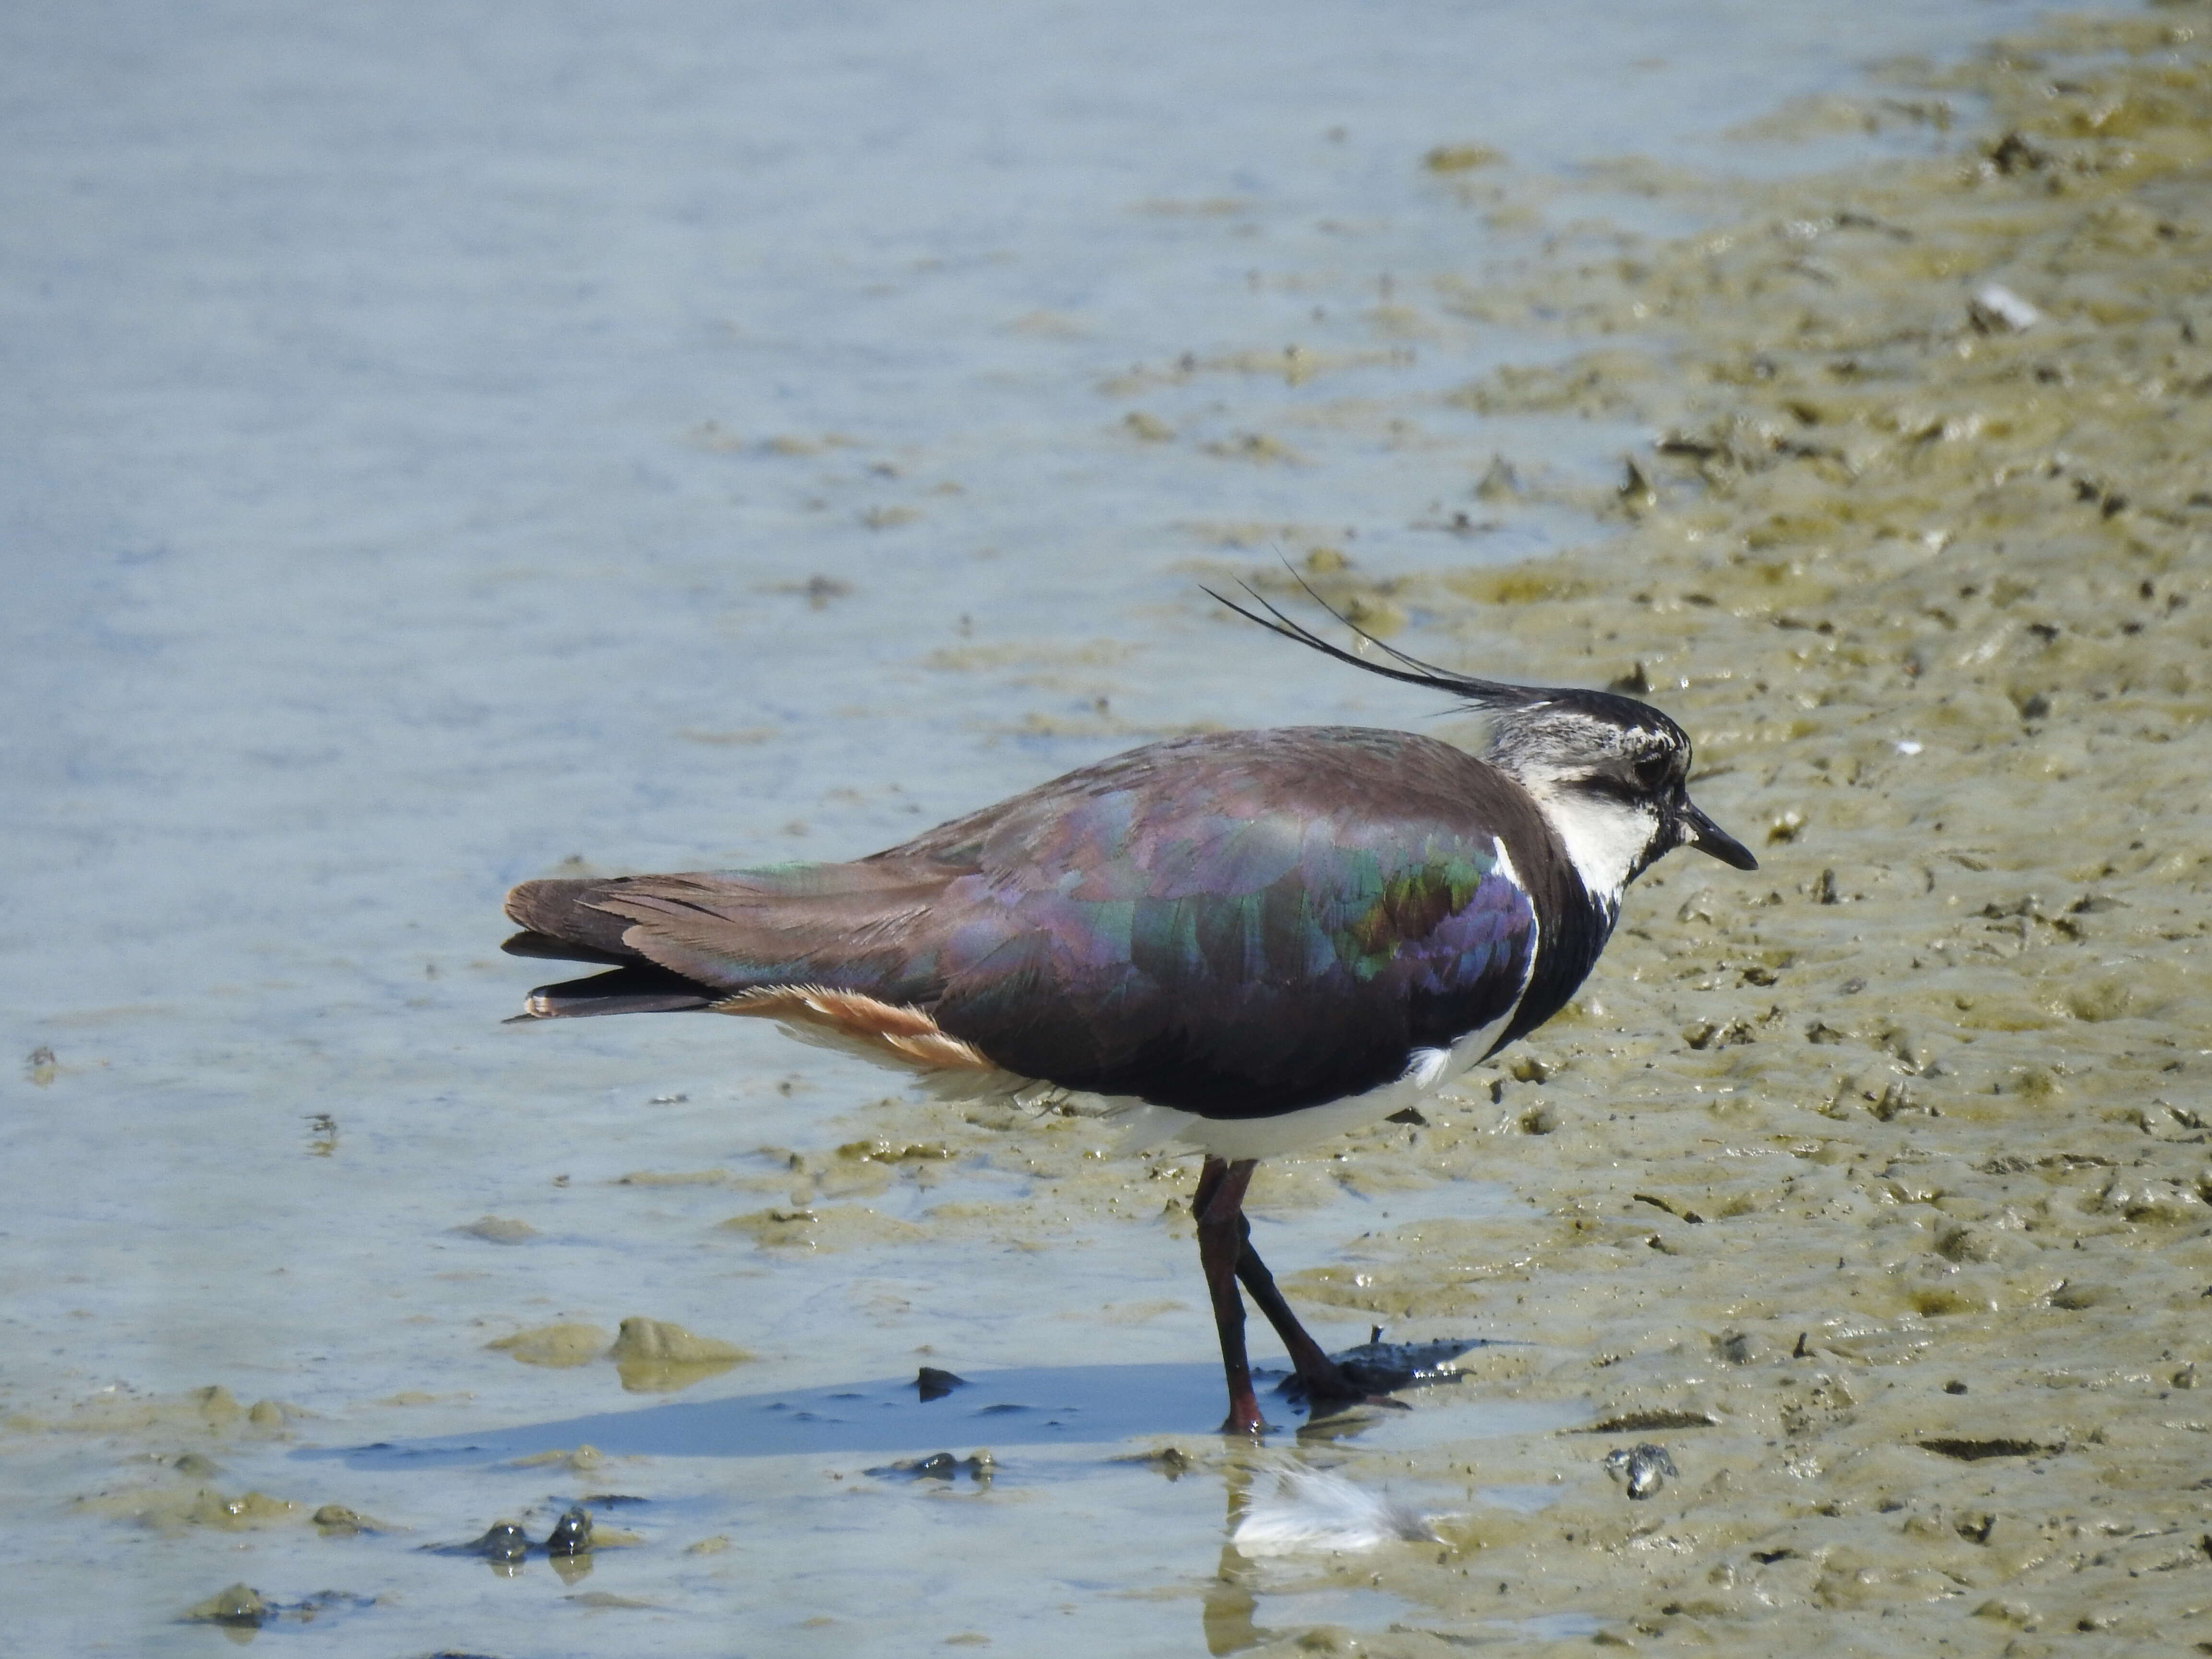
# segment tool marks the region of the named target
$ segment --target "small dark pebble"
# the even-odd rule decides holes
[[[375,1606],[376,1598],[338,1590],[325,1590],[289,1603],[270,1600],[243,1583],[232,1585],[186,1611],[182,1616],[184,1622],[216,1624],[244,1633],[284,1618],[305,1624],[326,1613],[364,1609]]]
[[[1658,1492],[1666,1478],[1680,1474],[1666,1449],[1645,1442],[1631,1448],[1617,1449],[1607,1453],[1603,1462],[1607,1473],[1624,1484],[1627,1498],[1633,1501],[1647,1499]]]
[[[1108,1460],[1113,1463],[1139,1465],[1152,1468],[1173,1482],[1198,1466],[1194,1458],[1177,1447],[1169,1446],[1153,1451],[1121,1455]]]
[[[965,1379],[947,1370],[928,1366],[923,1366],[919,1369],[915,1382],[920,1401],[926,1402],[945,1397],[954,1390],[965,1385]]]
[[[333,1504],[321,1506],[313,1514],[312,1522],[326,1537],[350,1536],[366,1533],[373,1534],[384,1529],[373,1522],[346,1506]]]
[[[980,1486],[988,1486],[995,1472],[994,1460],[988,1450],[979,1450],[969,1457],[961,1460],[947,1450],[927,1457],[868,1468],[863,1472],[872,1477],[953,1481],[964,1472]]]
[[[1953,1379],[1943,1383],[1943,1390],[1947,1395],[1961,1395],[1968,1392],[1968,1386],[1963,1380]]]
[[[471,1545],[467,1547],[466,1552],[497,1562],[520,1562],[526,1558],[530,1547],[528,1538],[519,1525],[503,1521],[495,1524]]]
[[[257,1629],[274,1616],[276,1610],[257,1590],[241,1582],[232,1585],[190,1608],[181,1616],[185,1622],[210,1623],[244,1631]]]
[[[544,1547],[548,1555],[571,1556],[590,1552],[592,1547],[592,1526],[589,1512],[580,1504],[570,1508],[562,1516],[546,1540]]]

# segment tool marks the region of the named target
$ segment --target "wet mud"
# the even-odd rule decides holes
[[[1747,878],[1676,854],[1631,892],[1620,933],[1580,998],[1475,1096],[1425,1129],[1379,1131],[1352,1159],[1504,1180],[1543,1217],[1404,1231],[1351,1267],[1292,1276],[1291,1293],[1390,1322],[1471,1322],[1535,1346],[1468,1355],[1468,1376],[1493,1395],[1589,1399],[1596,1428],[1470,1456],[1488,1480],[1565,1479],[1560,1500],[1538,1514],[1443,1524],[1454,1551],[1392,1559],[1380,1583],[1420,1609],[1382,1650],[1443,1654],[1469,1612],[1496,1602],[1594,1613],[1607,1644],[1791,1653],[2178,1652],[2212,1638],[2204,1393],[2212,1275],[2212,1014],[2207,980],[2212,613],[2212,11],[2179,6],[2047,28],[1946,75],[1900,78],[1918,99],[1986,109],[1972,147],[1953,158],[1764,187],[1705,234],[1541,271],[1452,301],[1557,332],[1559,358],[1489,374],[1457,395],[1481,410],[1642,422],[1656,441],[1625,457],[1610,501],[1582,496],[1621,528],[1586,551],[1390,593],[1449,631],[1479,673],[1616,685],[1666,706],[1694,735],[1697,797],[1762,854]],[[1540,473],[1539,454],[1506,453],[1467,493],[1469,514],[1502,517]]]

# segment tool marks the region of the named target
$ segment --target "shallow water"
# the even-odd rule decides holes
[[[1428,710],[1222,622],[1196,586],[1298,559],[1425,650],[1434,619],[1405,578],[1521,558],[1589,538],[1637,419],[1480,410],[1443,396],[1500,364],[1558,358],[1560,342],[1434,298],[1720,210],[1682,172],[1753,179],[1857,157],[1943,153],[1950,131],[1905,114],[1784,143],[1726,134],[1798,96],[1864,92],[1875,58],[1954,53],[2043,8],[1863,6],[1841,44],[1827,8],[1548,8],[1170,9],[1018,17],[979,5],[703,14],[689,8],[22,9],[2,21],[6,402],[5,821],[17,877],[0,968],[15,1073],[0,1164],[0,1480],[19,1515],[14,1638],[31,1651],[211,1652],[240,1632],[173,1621],[234,1579],[289,1607],[258,1638],[331,1650],[725,1651],[895,1651],[971,1634],[1028,1651],[1077,1624],[1114,1652],[1230,1650],[1320,1626],[1379,1632],[1406,1607],[1360,1577],[1223,1565],[1224,1527],[1254,1474],[1205,1434],[1221,1403],[1174,1166],[1105,1164],[1109,1138],[1078,1121],[992,1130],[739,1021],[501,1029],[532,974],[495,953],[502,890],[577,856],[604,870],[854,854],[1151,734],[1328,718],[1401,724]],[[1447,1217],[1505,1240],[1535,1208],[1482,1180],[1436,1181],[1393,1142],[1386,1156],[1267,1171],[1254,1200],[1269,1256],[1356,1289],[1378,1235]],[[1091,1401],[1065,1432],[886,1404],[866,1433],[781,1441],[737,1425],[855,1389],[879,1402],[920,1364],[1037,1382],[1036,1412]],[[484,1345],[523,1330],[668,1320],[753,1355],[655,1401],[604,1360],[530,1365]],[[542,1530],[580,1497],[641,1541],[598,1553],[587,1583],[424,1553],[510,1516]],[[1469,1383],[1357,1432],[1372,1457],[1580,1423],[1583,1403],[1492,1400]],[[988,1491],[867,1477],[887,1456],[1000,1450]],[[1496,507],[1469,494],[1496,451],[1547,458],[1551,487]],[[1588,1636],[1583,1613],[1508,1607],[1479,1628],[1534,1642]],[[325,1538],[305,1517],[335,1502],[392,1530]],[[1194,1461],[1180,1480],[1113,1458],[1172,1441]],[[509,1467],[514,1455],[589,1442],[604,1464]],[[296,1509],[194,1510],[199,1492],[267,1493]],[[1367,1334],[1351,1294],[1316,1322],[1332,1342]],[[1471,144],[1509,159],[1439,171],[1425,155]],[[476,1462],[355,1450],[493,1446]]]

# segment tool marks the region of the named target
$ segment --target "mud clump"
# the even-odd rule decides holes
[[[512,1522],[501,1522],[493,1525],[481,1536],[465,1547],[465,1553],[500,1564],[518,1563],[525,1559],[529,1553],[530,1542],[522,1527]]]
[[[486,1214],[472,1223],[453,1229],[455,1233],[502,1245],[519,1245],[539,1235],[538,1230],[519,1218],[500,1217]]]
[[[699,1337],[680,1325],[635,1316],[623,1320],[617,1337],[610,1352],[625,1389],[635,1392],[673,1392],[722,1372],[752,1358],[746,1351],[720,1340]]]
[[[160,1533],[175,1534],[194,1528],[239,1532],[286,1525],[298,1519],[300,1504],[252,1489],[231,1498],[213,1488],[203,1486],[128,1486],[80,1498],[77,1507],[85,1512],[128,1521]]]
[[[590,1553],[593,1547],[593,1529],[592,1518],[588,1511],[580,1505],[569,1507],[561,1516],[545,1541],[544,1547],[548,1554],[553,1556],[574,1556]]]
[[[506,1352],[522,1364],[553,1368],[571,1368],[588,1364],[607,1353],[610,1338],[602,1328],[582,1323],[563,1322],[526,1329],[485,1344],[489,1350]]]
[[[179,1617],[179,1622],[211,1625],[223,1629],[234,1643],[249,1643],[261,1628],[281,1620],[307,1625],[331,1612],[362,1610],[375,1606],[375,1598],[337,1590],[326,1590],[289,1603],[273,1600],[240,1581],[188,1607]]]
[[[949,1487],[964,1475],[979,1489],[988,1489],[996,1474],[996,1463],[991,1451],[980,1449],[963,1460],[946,1450],[921,1458],[867,1468],[864,1473],[875,1479],[933,1482]]]
[[[282,1431],[293,1419],[305,1415],[298,1407],[269,1398],[243,1407],[228,1388],[216,1384],[194,1389],[173,1397],[143,1395],[125,1389],[113,1390],[77,1406],[65,1416],[47,1419],[26,1413],[0,1419],[0,1426],[20,1432],[59,1432],[106,1436],[171,1431],[222,1437],[240,1431]]]
[[[674,1392],[751,1359],[747,1351],[720,1340],[697,1336],[679,1324],[634,1316],[623,1320],[611,1342],[604,1328],[586,1323],[562,1322],[526,1329],[486,1344],[489,1350],[506,1352],[524,1364],[550,1368],[575,1368],[602,1359],[613,1359],[623,1387],[633,1392]]]
[[[387,1525],[343,1505],[329,1503],[319,1508],[311,1517],[312,1522],[325,1538],[337,1538],[379,1534],[391,1530]]]
[[[184,1622],[205,1623],[245,1629],[257,1629],[271,1617],[273,1612],[266,1600],[253,1588],[241,1582],[234,1583],[188,1608],[180,1617]]]

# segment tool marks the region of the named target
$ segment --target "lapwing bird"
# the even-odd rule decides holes
[[[1224,599],[1242,615],[1352,665],[1444,693],[1488,718],[1481,754],[1403,731],[1338,726],[1245,731],[1169,738],[1091,765],[857,861],[615,878],[531,880],[509,894],[510,953],[603,964],[611,970],[533,991],[526,1018],[699,1010],[775,1019],[793,1034],[910,1069],[951,1092],[1057,1089],[1098,1097],[1132,1124],[1131,1146],[1173,1145],[1204,1154],[1193,1211],[1229,1389],[1228,1432],[1263,1431],[1245,1352],[1240,1283],[1285,1342],[1309,1402],[1344,1403],[1364,1393],[1303,1328],[1251,1243],[1242,1206],[1256,1161],[1393,1115],[1541,1024],[1566,1004],[1605,947],[1628,883],[1670,848],[1692,846],[1744,871],[1757,861],[1687,798],[1690,740],[1666,714],[1626,696],[1465,678],[1381,645],[1386,662],[1338,648],[1255,595],[1265,616]]]

